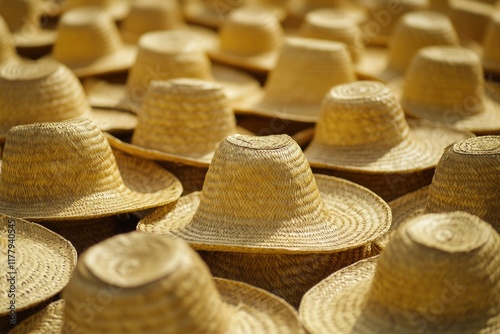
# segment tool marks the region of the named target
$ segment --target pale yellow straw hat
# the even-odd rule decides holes
[[[0,212],[33,220],[70,220],[87,219],[143,210],[168,204],[178,199],[183,190],[180,182],[171,174],[153,162],[128,156],[118,152],[113,153],[105,137],[90,120],[81,118],[66,121],[15,126],[10,131],[7,136],[2,159],[0,186]]]
[[[104,12],[98,7],[83,7],[70,10],[62,15],[59,21],[57,28],[59,35],[52,52],[51,57],[61,62],[67,66],[79,77],[83,77],[120,72],[124,72],[131,67],[135,59],[137,53],[137,49],[134,45],[123,44],[118,29],[109,15]]]
[[[357,69],[365,75],[375,78],[384,82],[388,82],[403,76],[412,59],[419,49],[424,47],[434,45],[459,45],[459,39],[450,19],[446,16],[438,12],[428,11],[414,11],[406,14],[402,16],[393,30],[387,51],[372,52],[370,57],[365,57],[357,65]]]
[[[0,311],[0,317],[13,315],[9,306],[14,300],[14,313],[35,307],[59,293],[68,283],[76,265],[77,254],[70,242],[59,235],[37,224],[0,214],[0,253],[2,278],[0,282],[0,288],[2,292],[2,300],[3,306]]]
[[[217,47],[218,41],[216,32],[209,29],[193,25],[189,25],[185,24],[181,8],[176,0],[141,0],[130,3],[130,10],[128,14],[120,25],[120,30],[123,41],[126,43],[136,44],[141,36],[148,32],[160,30],[187,30],[197,37],[199,42],[203,44],[206,50],[212,50]]]
[[[137,123],[137,117],[131,113],[108,109],[92,109],[89,105],[82,86],[77,77],[63,64],[53,61],[34,61],[3,67],[0,71],[0,139],[4,139],[11,127],[18,125],[42,122],[53,122],[82,117],[91,118],[96,124],[100,130],[114,132],[132,131]]]
[[[473,51],[460,47],[435,46],[426,48],[418,52],[407,71],[403,85],[393,86],[395,90],[400,89],[401,103],[406,113],[413,117],[423,118],[453,126],[459,129],[471,131],[477,134],[495,134],[500,132],[500,102],[489,96],[489,88],[485,84],[480,58]]]
[[[233,11],[227,15],[219,30],[219,44],[217,48],[208,52],[209,56],[217,62],[252,71],[265,73],[274,68],[278,57],[279,49],[283,40],[283,29],[277,17],[271,13],[267,12],[254,13],[245,7]]]
[[[463,38],[475,41],[481,43],[488,24],[492,17],[498,10],[495,6],[476,0],[477,1],[465,0],[452,0],[451,11],[447,13],[451,19],[460,38]]]
[[[156,31],[144,34],[139,41],[139,51],[134,64],[130,71],[125,85],[113,84],[102,81],[89,82],[86,86],[91,105],[102,107],[119,107],[139,113],[141,105],[149,84],[153,80],[165,80],[186,77],[207,80],[212,80],[219,83],[224,87],[227,97],[233,102],[244,99],[249,95],[259,91],[260,86],[256,79],[245,73],[223,65],[212,65],[197,39],[192,37],[191,33],[187,31]]]
[[[135,232],[113,237],[87,250],[80,258],[73,277],[63,293],[64,301],[56,303],[19,325],[12,333],[23,333],[37,330],[42,332],[59,333],[200,333],[248,334],[253,333],[280,333],[301,334],[305,333],[294,309],[281,299],[260,289],[238,282],[221,279],[213,279],[207,267],[196,253],[186,244],[178,239]],[[89,298],[96,300],[92,305],[88,303]],[[86,313],[92,309],[92,316]],[[94,312],[97,306],[100,311]]]
[[[500,272],[498,268],[500,264],[500,235],[478,217],[462,212],[431,214],[418,217],[405,224],[398,230],[385,251],[377,258],[362,261],[335,273],[317,285],[305,295],[300,306],[300,317],[309,334],[330,333],[368,334],[391,333],[428,333],[451,334],[468,333],[483,334],[500,332]]]
[[[93,6],[100,7],[102,11],[111,16],[114,21],[121,21],[128,15],[131,1],[129,0],[66,0],[62,3],[61,10],[66,11],[81,7],[86,7]]]
[[[19,56],[17,55],[15,47],[13,38],[5,21],[1,15],[0,18],[0,68],[6,66],[19,63],[21,60]]]
[[[483,44],[482,61],[483,67],[486,74],[492,74],[496,76],[500,76],[500,13],[496,13],[498,14],[492,16],[484,36]]]
[[[252,114],[295,121],[308,122],[316,122],[318,118],[322,99],[331,87],[338,84],[355,81],[356,73],[349,53],[344,43],[323,40],[304,38],[290,38],[285,39],[275,68],[271,71],[263,89],[243,102],[235,105],[235,113]]]
[[[0,2],[0,14],[4,19],[12,33],[13,40],[16,47],[25,49],[47,47],[53,44],[57,38],[57,32],[51,29],[47,29],[41,26],[41,17],[43,14],[42,2],[37,0],[9,0]]]

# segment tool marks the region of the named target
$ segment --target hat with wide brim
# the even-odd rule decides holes
[[[54,296],[62,290],[69,281],[76,265],[76,251],[69,241],[55,233],[37,224],[28,222],[24,220],[3,215],[0,215],[0,242],[2,257],[3,278],[0,284],[2,290],[5,294],[5,305],[0,312],[0,316],[5,316],[9,314],[7,292],[12,289],[11,285],[15,286],[13,293],[15,294],[14,301],[15,311],[19,312],[35,306]]]
[[[54,44],[57,39],[58,34],[56,30],[46,29],[40,29],[38,30],[25,32],[13,33],[12,34],[15,46],[22,49],[40,48],[50,46]]]
[[[197,250],[242,252],[249,253],[287,253],[291,254],[310,253],[325,253],[334,252],[356,248],[372,241],[385,232],[389,227],[387,220],[391,214],[383,200],[367,189],[351,182],[338,178],[321,175],[315,175],[316,182],[324,205],[325,220],[318,224],[310,225],[304,224],[303,228],[296,228],[292,231],[285,229],[266,229],[265,223],[257,229],[251,224],[247,226],[239,224],[232,229],[228,226],[214,225],[207,221],[203,221],[196,225],[190,223],[200,203],[201,192],[196,192],[180,198],[177,202],[157,210],[139,222],[137,229],[144,232],[159,234],[170,234],[182,238]],[[218,213],[213,213],[215,220]]]

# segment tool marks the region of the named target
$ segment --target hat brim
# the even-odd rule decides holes
[[[153,149],[144,148],[121,140],[109,134],[105,134],[110,144],[113,148],[134,156],[145,159],[159,161],[166,161],[178,163],[185,165],[196,167],[208,168],[215,151],[204,155],[180,156],[182,155],[168,153]],[[238,126],[237,127],[233,134],[255,135],[247,130]]]
[[[324,204],[323,219],[320,223],[312,225],[304,224],[302,228],[294,229],[292,233],[288,228],[268,230],[263,225],[257,229],[253,226],[214,226],[204,221],[193,225],[192,220],[200,202],[201,192],[196,192],[180,198],[177,202],[157,210],[140,221],[137,227],[139,231],[158,234],[170,234],[182,238],[197,250],[241,252],[250,253],[272,253],[289,254],[312,253],[329,253],[356,248],[373,241],[389,229],[391,218],[391,213],[387,204],[378,196],[367,189],[349,181],[338,178],[322,175],[314,175]]]
[[[279,51],[277,50],[250,56],[242,55],[221,50],[218,46],[217,48],[212,51],[208,51],[208,56],[213,60],[223,64],[240,68],[253,72],[262,73],[267,73],[274,68],[277,61],[279,55]]]
[[[220,278],[213,278],[215,284],[221,296],[223,302],[235,311],[232,318],[228,319],[231,323],[229,327],[228,334],[262,333],[295,333],[300,334],[305,333],[303,328],[298,319],[298,315],[296,310],[282,299],[262,289],[243,283]],[[63,323],[65,300],[58,300],[16,326],[11,333],[27,333],[38,332],[63,333]]]
[[[23,218],[42,221],[47,220],[54,220],[85,219],[109,216],[124,213],[138,211],[165,205],[177,200],[182,192],[182,186],[178,179],[172,174],[153,162],[126,155],[118,151],[114,151],[116,162],[125,186],[110,190],[91,194],[77,198],[68,197],[50,201],[42,201],[22,204],[4,198],[0,200],[0,212]],[[0,186],[2,181],[0,178]]]
[[[7,235],[15,234],[15,247],[12,252],[15,256],[15,263],[12,268],[8,268],[6,253],[5,257],[5,269],[0,286],[5,293],[10,290],[8,278],[14,275],[15,287],[15,308],[17,312],[33,307],[53,297],[65,287],[69,281],[76,265],[77,257],[76,251],[69,241],[42,226],[16,218],[0,215],[0,234],[5,240],[6,244],[2,246],[7,254]],[[0,316],[6,316],[9,312],[7,305],[0,310]],[[11,228],[16,232],[10,232]]]
[[[429,169],[435,168],[446,147],[454,142],[473,137],[472,133],[425,120],[417,120],[407,119],[410,130],[410,137],[393,147],[389,148],[382,147],[376,144],[368,146],[356,147],[349,146],[339,147],[334,147],[317,143],[313,140],[306,149],[304,153],[311,167],[316,168],[332,169],[355,172],[377,174],[412,173]]]
[[[57,39],[58,34],[56,30],[42,29],[31,31],[27,30],[20,33],[13,33],[12,36],[16,48],[24,49],[41,48],[50,46],[54,44]]]
[[[140,111],[142,101],[127,99],[126,85],[122,84],[115,84],[100,80],[87,80],[83,85],[88,97],[90,104],[95,107],[108,108],[114,108],[128,110],[138,114]],[[221,84],[228,99],[233,103],[245,103],[249,96],[253,96],[256,92],[260,91],[260,86],[257,80],[243,72],[223,65],[213,64],[211,69],[213,80],[217,83]]]

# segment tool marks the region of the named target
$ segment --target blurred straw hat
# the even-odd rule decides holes
[[[500,297],[500,273],[497,269],[500,265],[500,237],[490,226],[477,217],[463,212],[454,212],[445,214],[431,214],[418,217],[401,227],[380,257],[362,261],[335,273],[317,285],[305,295],[300,306],[300,317],[307,331],[312,334],[325,333],[440,333],[496,333],[500,331],[500,313],[498,301]]]
[[[9,305],[11,298],[7,299],[7,293],[15,293],[15,313],[35,307],[59,293],[68,283],[76,265],[77,255],[75,250],[69,241],[57,234],[37,224],[0,214],[0,252],[2,259],[2,279],[0,283],[0,288],[3,293],[2,300],[4,306],[0,311],[0,317],[8,316],[10,312]],[[10,292],[12,283],[15,287],[14,291]],[[13,277],[13,283],[9,281]]]
[[[126,85],[113,84],[102,81],[87,82],[86,87],[91,105],[102,107],[119,107],[139,113],[141,105],[149,84],[153,80],[165,80],[184,77],[215,81],[222,85],[228,98],[233,102],[244,98],[248,95],[259,90],[259,83],[249,75],[240,71],[221,65],[212,65],[200,45],[190,32],[184,31],[157,31],[144,34],[139,41],[139,51],[134,64],[129,73]]]
[[[401,103],[406,113],[412,117],[423,118],[453,126],[459,129],[471,131],[477,134],[494,134],[500,132],[500,102],[488,96],[488,91],[485,86],[480,58],[473,51],[460,47],[436,46],[423,49],[417,53],[408,70],[403,84],[393,85],[394,89],[400,90]]]
[[[198,255],[183,242],[175,238],[133,232],[113,237],[87,250],[80,258],[73,277],[63,293],[64,302],[60,302],[20,324],[13,332],[23,333],[36,329],[53,333],[71,332],[76,333],[156,333],[160,332],[187,333],[304,333],[295,310],[282,300],[260,289],[238,282],[212,278],[208,269]],[[103,307],[97,312],[92,312],[93,317],[82,316],[82,306],[97,295],[97,305]]]
[[[41,26],[41,18],[43,14],[42,2],[37,0],[10,0],[0,2],[0,14],[7,24],[12,34],[15,46],[19,48],[35,48],[46,47],[52,45],[58,39],[56,30],[46,29]]]
[[[249,98],[244,102],[235,105],[235,113],[252,114],[270,117],[275,117],[288,120],[306,122],[317,122],[322,99],[326,93],[332,86],[343,83],[355,81],[356,75],[350,55],[344,43],[323,40],[304,38],[290,38],[285,39],[275,68],[271,71],[263,89]]]
[[[419,49],[427,46],[436,45],[459,45],[459,39],[449,18],[439,12],[427,11],[415,11],[403,15],[393,30],[387,51],[372,52],[369,57],[365,57],[357,65],[357,69],[365,75],[379,80],[385,82],[391,81],[403,76],[412,59]]]
[[[181,183],[171,174],[152,162],[128,156],[118,152],[112,152],[105,137],[90,120],[80,118],[66,121],[15,126],[8,133],[3,153],[0,186],[0,212],[33,220],[74,220],[95,218],[142,210],[167,204],[178,199],[182,191]]]
[[[138,50],[135,46],[122,43],[118,29],[109,15],[104,12],[98,7],[83,7],[74,9],[64,13],[61,17],[58,24],[57,29],[59,36],[54,46],[53,51],[50,57],[61,62],[67,66],[79,77],[83,77],[121,72],[128,70],[132,66]]]
[[[77,77],[64,65],[55,61],[35,61],[7,66],[0,70],[0,104],[2,108],[0,112],[0,138],[4,139],[11,127],[18,125],[42,122],[53,122],[82,117],[91,118],[102,131],[120,132],[133,130],[137,123],[137,117],[131,113],[108,109],[92,109],[89,105],[82,86]]]
[[[482,44],[484,34],[489,23],[494,13],[498,11],[493,5],[485,3],[481,1],[461,0],[452,0],[451,10],[448,15],[451,19],[460,38],[463,38],[475,41]]]
[[[231,12],[223,22],[219,30],[219,43],[218,48],[208,52],[211,59],[221,63],[252,71],[265,73],[273,69],[277,60],[279,51],[283,38],[283,29],[277,17],[271,13],[265,12],[256,13],[244,7]]]
[[[17,55],[15,47],[13,38],[5,21],[1,15],[0,18],[0,68],[6,66],[19,63],[21,60],[19,56]]]
[[[483,67],[486,74],[500,75],[500,13],[496,13],[498,14],[492,16],[484,36],[483,44],[482,61]]]
[[[219,84],[198,79],[181,78],[167,81],[152,81],[148,88],[138,120],[138,124],[129,143],[120,140],[109,135],[110,146],[134,156],[146,159],[162,161],[169,161],[194,166],[208,168],[216,147],[225,137],[237,133],[248,134],[248,131],[236,126],[234,114],[224,93],[223,87]]]
[[[356,248],[365,245],[389,228],[391,214],[385,202],[368,190],[345,180],[319,175],[314,177],[298,145],[288,135],[256,136],[232,135],[219,144],[209,168],[202,191],[185,196],[175,203],[155,211],[140,222],[137,229],[145,232],[161,234],[171,234],[182,238],[197,250],[284,254],[329,253]]]
[[[120,26],[120,30],[123,41],[126,43],[136,44],[142,35],[148,32],[160,30],[186,30],[197,36],[199,42],[203,44],[205,49],[212,50],[216,48],[218,43],[217,34],[213,31],[209,29],[197,26],[185,24],[181,8],[176,0],[141,0],[130,3],[130,10],[128,14],[124,19]]]
[[[68,11],[76,8],[93,6],[101,8],[99,9],[109,15],[112,19],[116,21],[120,21],[124,19],[127,15],[129,13],[129,9],[131,5],[131,1],[127,0],[65,0],[61,6],[61,11]]]

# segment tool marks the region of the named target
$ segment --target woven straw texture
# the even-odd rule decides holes
[[[137,228],[144,232],[175,235],[185,240],[197,250],[226,251],[256,253],[328,253],[359,247],[375,239],[389,228],[391,216],[389,208],[381,198],[364,188],[344,180],[318,175],[314,177],[299,146],[287,135],[259,137],[235,135],[227,138],[218,146],[206,177],[202,192],[185,196],[175,203],[159,209],[141,221]]]
[[[62,15],[57,26],[58,38],[54,46],[51,57],[61,62],[67,66],[79,77],[107,74],[125,71],[131,67],[137,54],[137,50],[135,46],[123,44],[118,29],[110,16],[97,7],[84,7],[70,10]]]
[[[401,107],[395,96],[389,88],[381,83],[373,81],[360,81],[333,87],[324,98],[319,119],[312,142],[305,151],[305,155],[311,167],[363,173],[380,174],[411,173],[434,168],[442,154],[444,148],[450,144],[473,136],[473,134],[447,127],[437,123],[418,121],[406,121]]]
[[[425,118],[479,134],[494,134],[500,132],[500,103],[489,97],[486,92],[480,58],[473,52],[464,48],[458,47],[435,46],[423,49],[418,53],[408,70],[401,96],[401,103],[406,113],[414,117]]]
[[[220,252],[198,251],[214,276],[243,282],[266,290],[284,299],[293,306],[298,308],[303,295],[312,287],[334,272],[365,258],[370,257],[372,253],[370,244],[353,249],[334,253],[320,254],[261,254],[230,252]]]
[[[67,11],[81,7],[97,6],[108,15],[112,17],[116,21],[121,21],[127,16],[129,12],[130,2],[126,0],[65,0],[61,6],[63,11]]]
[[[492,73],[496,75],[500,74],[500,14],[493,15],[485,32],[483,43],[483,47],[482,62],[484,69],[486,73]]]
[[[9,334],[23,334],[27,333],[48,334],[54,334],[58,328],[62,327],[63,320],[63,316],[65,301],[63,300],[59,300],[50,304],[41,310],[24,321],[15,326],[13,330],[9,331]]]
[[[183,191],[182,196],[192,193],[192,192],[201,191],[202,189],[206,174],[208,170],[208,166],[205,168],[201,167],[197,167],[186,165],[180,163],[165,161],[158,161],[158,163],[169,171],[177,177],[181,183],[183,187]]]
[[[276,66],[270,73],[263,90],[245,103],[237,104],[235,108],[235,112],[256,114],[285,119],[307,122],[317,122],[322,99],[332,86],[357,80],[353,64],[345,44],[338,42],[295,37],[285,39]]]
[[[11,290],[11,283],[9,279],[14,275],[15,287],[15,303],[16,311],[22,311],[35,306],[50,298],[60,292],[69,281],[76,264],[76,251],[69,241],[39,225],[16,218],[0,215],[0,252],[2,260],[0,267],[3,274],[0,287],[3,294],[2,299],[5,305],[0,312],[0,317],[9,314],[7,292]],[[14,256],[14,264],[9,264]]]
[[[497,269],[500,264],[500,236],[487,224],[476,217],[462,212],[446,214],[423,215],[409,222],[398,230],[386,249],[378,258],[362,261],[332,275],[309,291],[304,297],[300,307],[300,317],[309,333],[455,333],[495,333],[500,331],[500,273]]]
[[[102,109],[91,109],[88,103],[82,86],[75,75],[63,64],[53,61],[37,61],[8,66],[0,70],[0,102],[2,109],[0,116],[0,137],[5,137],[10,128],[16,125],[44,122],[53,122],[82,117],[91,118],[102,131],[119,131],[132,130],[137,125],[137,117],[131,113]]]
[[[209,56],[214,60],[225,64],[252,71],[263,72],[267,72],[274,68],[283,39],[283,29],[277,17],[271,13],[267,12],[256,13],[243,7],[242,9],[237,9],[231,12],[224,21],[219,32],[220,39],[219,46],[216,50],[209,52]]]
[[[25,125],[13,127],[7,137],[2,160],[2,170],[0,184],[0,211],[10,215],[38,220],[66,220],[94,218],[141,210],[168,204],[178,199],[183,190],[180,182],[171,174],[152,162],[127,156],[119,152],[112,152],[106,139],[92,122],[86,119],[75,119],[60,122]]]
[[[13,38],[10,33],[9,29],[4,19],[0,15],[0,68],[7,65],[19,63],[20,59],[17,54],[15,48]]]
[[[280,299],[262,290],[240,283],[220,279],[213,280],[208,269],[197,254],[184,243],[178,239],[133,232],[111,238],[91,248],[81,256],[73,277],[63,293],[65,301],[64,310],[64,321],[60,321],[62,305],[52,306],[52,309],[32,320],[27,321],[28,328],[44,325],[51,328],[53,333],[67,332],[76,333],[107,333],[111,332],[130,333],[303,333],[297,314],[292,307]],[[82,304],[95,295],[103,308],[99,312],[95,312],[92,317],[82,316]]]

